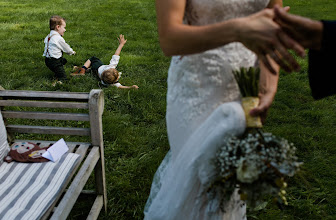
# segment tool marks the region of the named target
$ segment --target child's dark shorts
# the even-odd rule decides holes
[[[98,58],[94,56],[93,56],[89,59],[91,62],[91,67],[92,71],[97,72],[98,72],[98,68],[103,65],[104,65],[102,61]]]

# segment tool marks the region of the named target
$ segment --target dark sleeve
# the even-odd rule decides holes
[[[323,21],[323,36],[321,48],[320,50],[309,50],[309,69],[308,71],[309,75],[309,81],[312,93],[313,99],[320,99],[331,95],[336,94],[336,21]]]

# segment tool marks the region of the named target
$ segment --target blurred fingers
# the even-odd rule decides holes
[[[293,49],[297,55],[302,56],[300,57],[305,57],[305,51],[303,46],[294,40],[285,33],[281,31],[281,32],[278,33],[278,36],[282,44],[284,44],[286,48],[291,49]]]
[[[263,62],[266,67],[272,74],[276,75],[277,73],[276,71],[271,64],[268,57],[267,58],[267,54],[261,54],[263,55],[259,55],[260,60]]]
[[[269,54],[270,58],[272,58],[275,62],[279,64],[281,68],[283,68],[286,72],[290,72],[292,71],[292,67],[290,67],[287,63],[283,61],[283,57],[281,53],[281,55],[279,54],[275,51],[274,51]]]
[[[260,101],[258,106],[250,111],[250,115],[255,117],[259,116],[261,119],[262,123],[264,123],[266,119],[269,107],[270,107],[273,99],[270,99],[270,96],[266,94],[262,95],[259,95]]]
[[[284,8],[281,8],[277,6],[275,6],[274,9],[275,14],[275,18],[281,20],[285,23],[292,26],[293,25],[295,26],[296,23],[300,22],[300,20],[297,16],[293,16],[293,15],[287,13]]]
[[[300,70],[300,66],[295,59],[284,46],[281,45],[277,47],[276,53],[279,60],[277,60],[272,57],[286,72],[290,72],[294,70],[294,71],[298,71]]]

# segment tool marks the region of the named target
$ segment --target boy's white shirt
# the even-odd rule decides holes
[[[117,66],[119,62],[120,58],[120,56],[118,55],[113,55],[110,61],[109,65],[103,65],[98,68],[98,75],[100,79],[102,74],[105,70],[113,68],[115,69]],[[119,87],[122,85],[119,83],[115,83],[110,85],[113,86]],[[108,85],[106,84],[101,80],[101,83],[104,85]]]
[[[49,36],[48,34],[44,40],[45,46],[43,56],[50,58],[48,57],[50,57],[58,59],[58,58],[62,57],[62,52],[64,52],[70,55],[76,54],[75,53],[71,47],[66,43],[64,39],[57,31],[53,30],[51,30]],[[49,47],[48,44],[48,39],[51,35],[51,37],[49,41]],[[47,48],[48,50],[48,55],[47,52]]]

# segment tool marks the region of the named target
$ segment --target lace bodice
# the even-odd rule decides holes
[[[185,13],[185,23],[193,25],[202,25],[211,24],[234,18],[247,16],[261,10],[267,6],[269,0],[187,0],[187,3]]]
[[[168,134],[173,131],[169,137],[170,143],[172,147],[179,146],[185,142],[188,135],[192,133],[207,117],[216,107],[225,102],[240,100],[240,93],[232,72],[242,67],[256,66],[257,58],[255,54],[240,43],[231,43],[224,46],[211,50],[206,51],[202,53],[185,56],[173,56],[168,75],[167,112],[167,118]],[[261,10],[267,6],[269,0],[188,0],[184,19],[185,23],[192,25],[204,25],[218,22],[233,18],[246,16]],[[183,138],[175,133],[179,133],[183,132]]]

